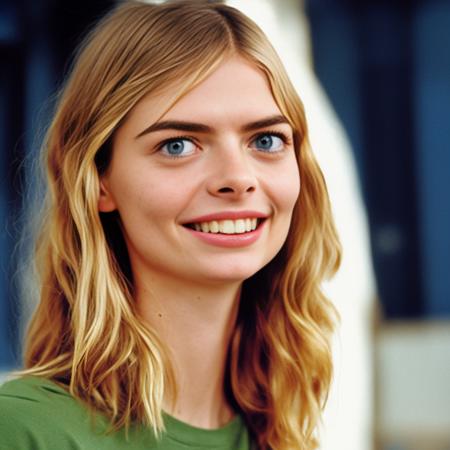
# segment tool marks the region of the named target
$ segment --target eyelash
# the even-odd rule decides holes
[[[263,132],[258,133],[252,137],[250,142],[254,141],[258,138],[264,136],[273,136],[277,137],[281,139],[284,145],[282,149],[273,152],[260,150],[266,154],[279,154],[285,150],[285,146],[290,144],[292,142],[285,133],[278,131],[274,131],[268,130]],[[182,135],[166,139],[160,142],[157,147],[157,152],[160,152],[165,145],[174,142],[181,140],[189,140],[192,144],[197,145],[195,140],[190,136]],[[184,156],[180,156],[166,154],[163,155],[171,159],[179,159],[184,158]]]

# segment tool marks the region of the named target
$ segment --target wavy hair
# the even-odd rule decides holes
[[[35,240],[34,259],[39,279],[39,301],[28,328],[25,345],[25,369],[22,373],[45,377],[67,386],[71,394],[110,417],[114,429],[138,422],[152,427],[157,435],[163,430],[162,403],[165,390],[176,386],[167,350],[157,336],[138,316],[133,298],[133,278],[117,215],[98,213],[99,177],[109,165],[112,137],[133,107],[146,95],[163,91],[173,92],[173,103],[203,80],[227,57],[237,54],[255,65],[267,75],[276,102],[293,127],[295,148],[302,184],[286,242],[273,260],[243,284],[239,314],[230,346],[225,387],[227,394],[246,422],[259,449],[310,450],[317,447],[316,431],[332,377],[330,338],[337,316],[335,309],[319,289],[322,280],[337,271],[340,259],[340,248],[333,221],[324,179],[309,147],[303,106],[273,48],[257,25],[236,9],[222,4],[186,0],[156,5],[131,1],[120,5],[100,21],[87,37],[77,53],[71,72],[60,95],[58,105],[44,145],[43,164],[47,179],[47,195],[40,228]]]

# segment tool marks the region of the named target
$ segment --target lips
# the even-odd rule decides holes
[[[252,219],[258,222],[255,229],[250,231],[239,232],[239,230],[234,229],[235,232],[227,233],[204,231],[195,229],[195,223],[193,229],[191,224],[185,224],[184,227],[193,237],[208,245],[215,247],[230,248],[244,248],[250,246],[258,241],[260,237],[263,233],[268,220],[264,218]],[[236,222],[243,221],[243,219],[237,219]],[[224,221],[228,221],[232,222],[229,218]]]

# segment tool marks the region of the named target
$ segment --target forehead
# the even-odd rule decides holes
[[[196,121],[208,124],[212,122],[215,127],[236,125],[253,120],[257,120],[264,116],[280,114],[280,111],[273,97],[267,77],[257,66],[240,57],[233,57],[225,60],[204,80],[185,94],[173,104],[173,100],[177,94],[177,88],[173,87],[158,95],[149,94],[137,104],[124,125],[132,128],[135,133],[160,120],[183,120]]]

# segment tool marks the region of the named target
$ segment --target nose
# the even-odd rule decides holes
[[[207,189],[210,194],[216,196],[231,199],[238,199],[255,191],[257,186],[257,179],[249,157],[243,149],[236,148],[234,149],[223,149],[223,151],[218,151],[216,157],[212,163],[214,166],[211,170],[207,185]]]

